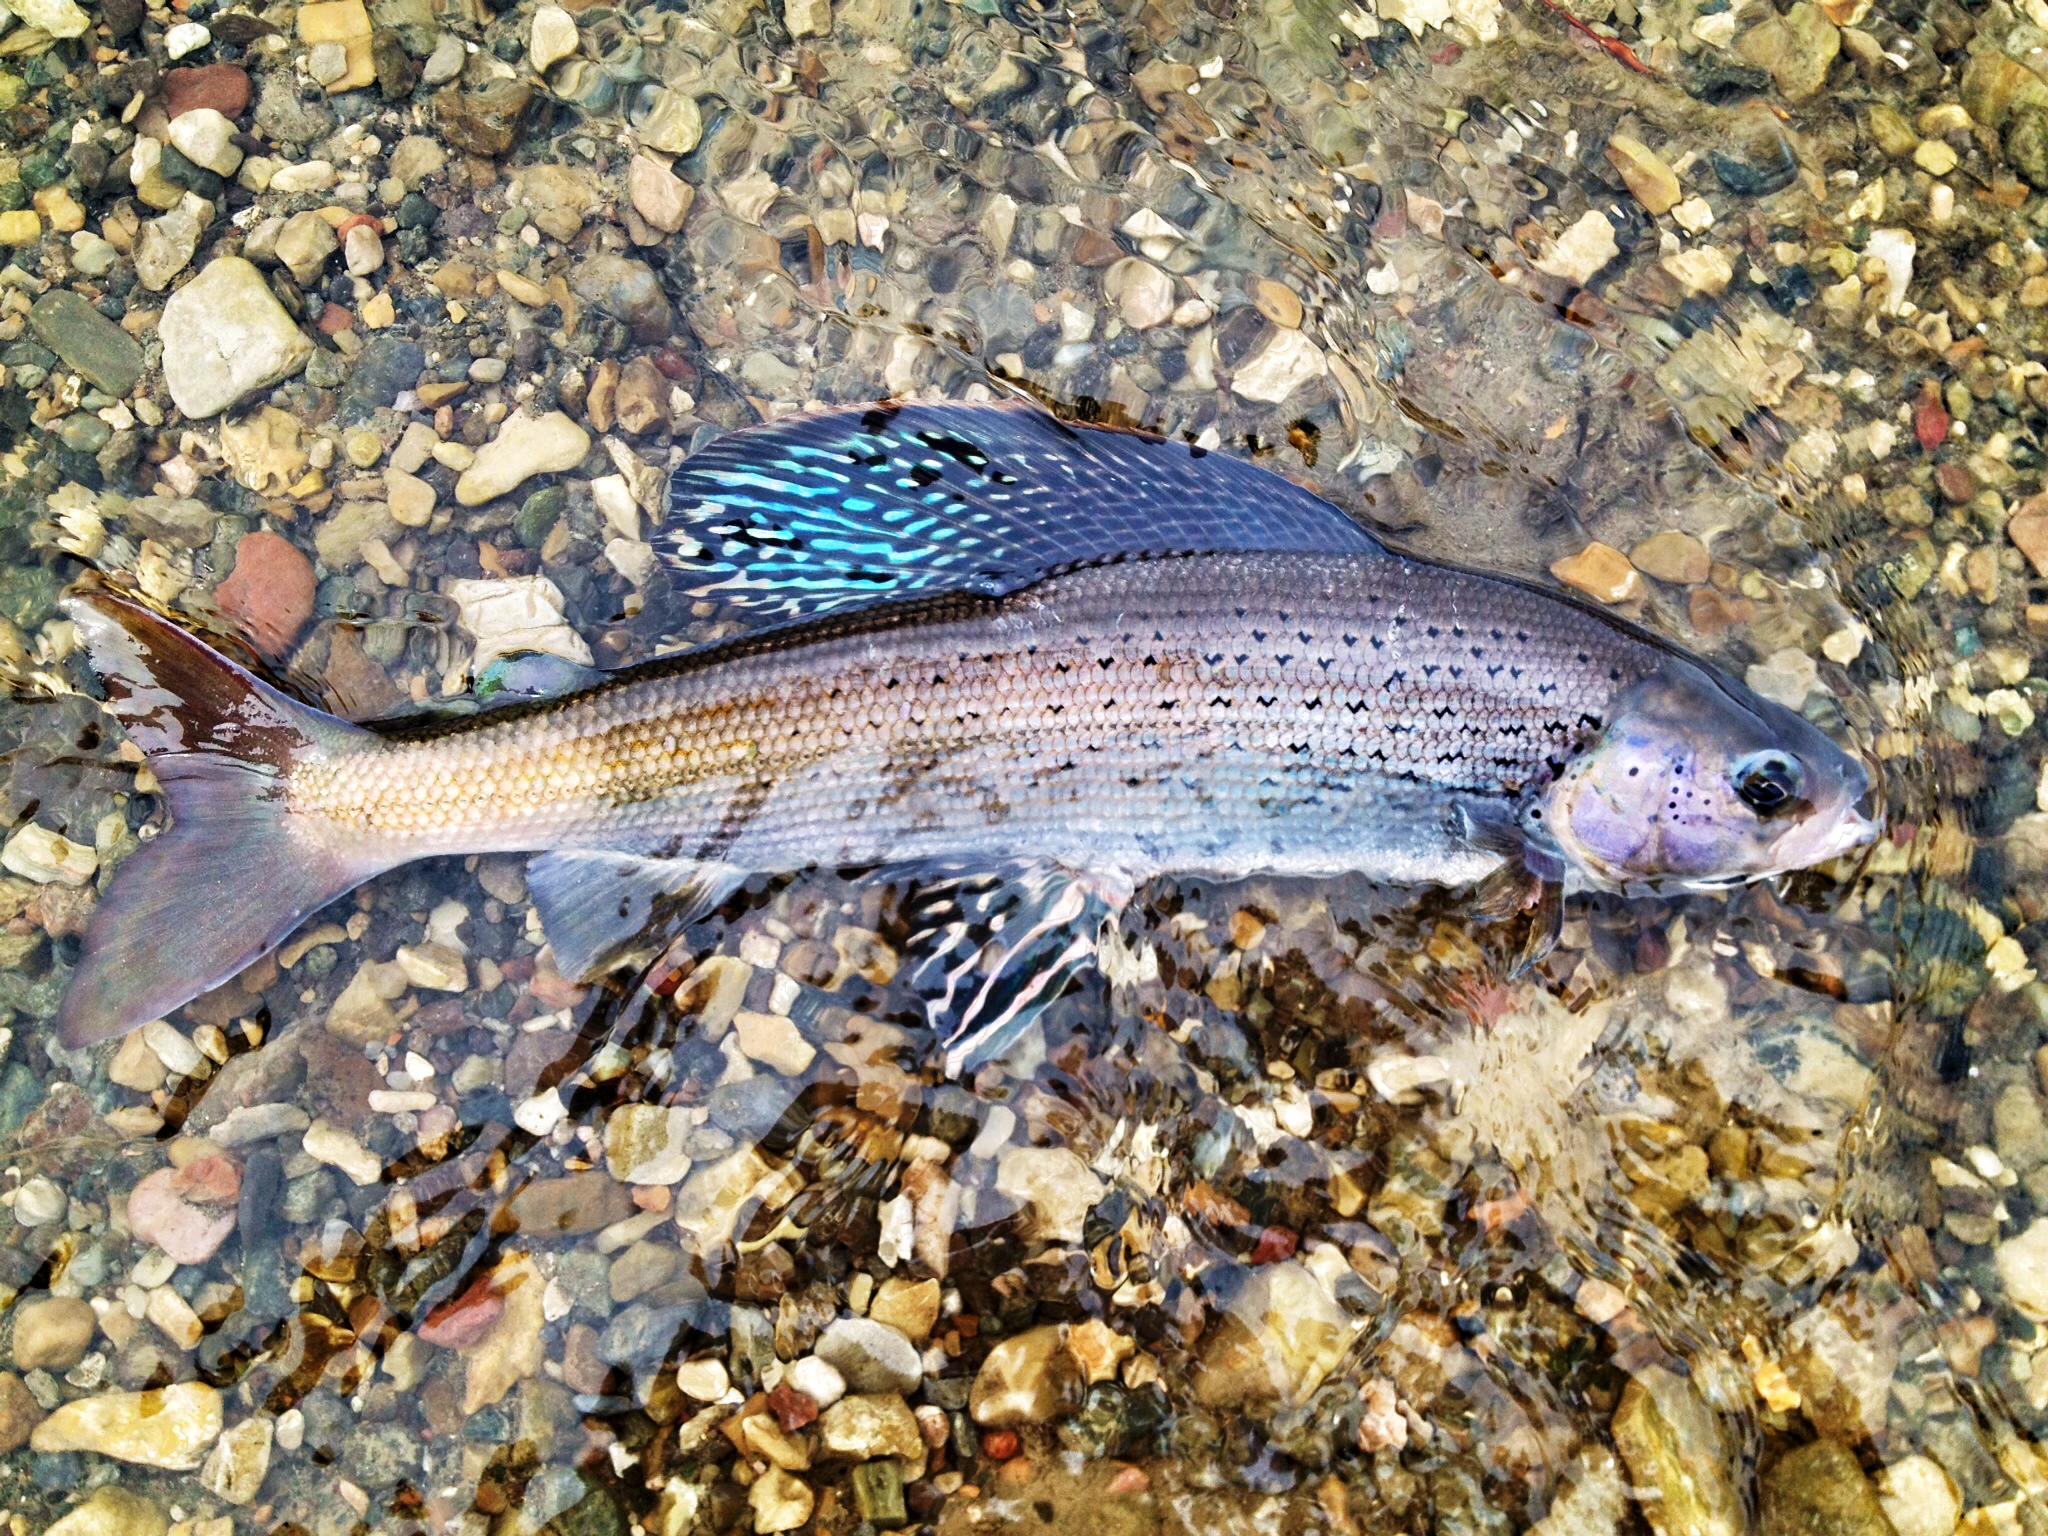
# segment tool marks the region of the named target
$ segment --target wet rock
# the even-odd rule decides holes
[[[1828,70],[1841,48],[1841,35],[1817,5],[1802,0],[1782,16],[1770,15],[1739,38],[1736,49],[1742,57],[1768,71],[1787,101],[1803,102],[1820,93]]]
[[[1230,1301],[1228,1309],[1202,1341],[1194,1383],[1196,1398],[1207,1407],[1222,1408],[1277,1401],[1292,1407],[1318,1387],[1346,1350],[1357,1329],[1316,1275],[1300,1262],[1291,1261],[1259,1267]]]
[[[62,1373],[78,1363],[89,1347],[97,1327],[97,1315],[84,1300],[60,1297],[43,1297],[21,1303],[16,1310],[12,1344],[13,1362],[18,1370],[48,1369]]]
[[[154,1244],[180,1264],[204,1264],[235,1229],[239,1174],[225,1157],[211,1156],[181,1168],[160,1169],[141,1180],[129,1196],[127,1211],[129,1227],[139,1239]]]
[[[915,1344],[921,1344],[929,1337],[938,1317],[941,1301],[941,1285],[936,1279],[917,1281],[892,1278],[882,1283],[867,1311],[868,1319],[894,1329]]]
[[[634,156],[628,167],[627,182],[629,197],[635,212],[654,230],[663,233],[673,233],[680,229],[694,200],[694,189],[675,175],[660,161],[644,153]]]
[[[2048,496],[2036,494],[2021,502],[2007,523],[2007,535],[2026,558],[2039,576],[2048,576]],[[1947,430],[1944,423],[1943,437]]]
[[[587,666],[593,661],[588,646],[564,618],[562,594],[547,577],[534,576],[493,581],[469,580],[448,583],[446,593],[457,605],[461,626],[476,642],[471,671],[478,674],[501,656],[536,651]]]
[[[1583,213],[1533,264],[1538,271],[1583,285],[1619,254],[1612,223],[1596,208]]]
[[[236,546],[234,569],[215,591],[216,604],[266,656],[279,660],[288,655],[300,631],[312,617],[317,597],[317,581],[312,565],[298,548],[281,536],[261,529],[244,536]]]
[[[1767,196],[1788,186],[1797,175],[1797,159],[1775,115],[1761,103],[1751,103],[1735,113],[1721,146],[1709,150],[1708,159],[1726,189],[1742,196]]]
[[[1603,603],[1622,603],[1634,598],[1642,592],[1641,577],[1625,554],[1596,540],[1574,555],[1553,563],[1549,570],[1559,581]]]
[[[1152,263],[1136,257],[1126,257],[1110,266],[1104,276],[1104,294],[1117,305],[1124,323],[1137,331],[1165,323],[1172,315],[1176,302],[1172,277]]]
[[[318,1162],[337,1168],[359,1186],[366,1187],[380,1182],[383,1170],[382,1159],[364,1147],[354,1136],[323,1118],[316,1118],[306,1131],[302,1141],[303,1150]]]
[[[1610,136],[1605,155],[1622,177],[1630,192],[1652,215],[1663,215],[1681,200],[1683,193],[1675,174],[1664,160],[1646,145],[1628,135],[1617,134]]]
[[[996,1184],[997,1190],[1031,1205],[1034,1231],[1040,1238],[1069,1244],[1081,1240],[1087,1214],[1102,1198],[1107,1186],[1071,1149],[1060,1147],[1013,1147],[1004,1152],[998,1165]]]
[[[515,147],[534,89],[522,79],[495,80],[473,91],[445,88],[433,99],[442,135],[456,147],[487,158],[505,154]]]
[[[402,391],[412,388],[426,366],[425,349],[416,341],[386,333],[366,342],[337,398],[337,418],[345,425],[356,425],[368,420],[377,410],[392,405]]]
[[[44,1412],[19,1375],[13,1372],[0,1372],[0,1454],[9,1454],[27,1443],[34,1428],[44,1416]]]
[[[144,225],[134,253],[135,272],[143,287],[153,292],[162,292],[189,263],[196,252],[202,230],[196,216],[182,205]]]
[[[350,1431],[343,1444],[339,1464],[344,1474],[359,1485],[370,1488],[388,1488],[415,1471],[418,1464],[417,1440],[405,1427],[393,1424],[363,1424]]]
[[[176,118],[168,129],[170,145],[191,164],[219,177],[232,177],[243,161],[243,152],[235,142],[236,127],[226,115],[209,108],[195,108]]]
[[[975,1423],[993,1429],[1047,1423],[1078,1406],[1082,1393],[1079,1369],[1064,1347],[1064,1330],[1055,1325],[1031,1329],[999,1341],[990,1350],[977,1373],[969,1396],[969,1413]]]
[[[456,497],[463,506],[475,506],[509,493],[537,474],[566,472],[579,465],[590,450],[590,434],[558,410],[531,419],[522,411],[508,416],[491,442],[478,451],[472,464],[457,480]]]
[[[734,1034],[740,1049],[748,1059],[768,1067],[783,1076],[794,1077],[804,1072],[816,1057],[816,1048],[807,1041],[792,1020],[782,1015],[742,1011],[734,1016]]]
[[[1748,1528],[1743,1506],[1731,1476],[1729,1449],[1722,1425],[1686,1379],[1660,1367],[1651,1367],[1627,1384],[1611,1424],[1612,1435],[1638,1492],[1638,1506],[1657,1536],[1741,1536]]]
[[[501,1262],[494,1273],[493,1286],[504,1305],[480,1341],[463,1351],[464,1373],[463,1413],[471,1414],[499,1402],[518,1382],[538,1375],[545,1358],[543,1294],[546,1280],[530,1257],[519,1253]],[[598,1180],[616,1189],[600,1174]]]
[[[630,1191],[602,1171],[595,1170],[559,1178],[535,1180],[517,1193],[507,1209],[518,1230],[542,1237],[579,1235],[595,1231],[634,1214]]]
[[[317,282],[328,258],[339,249],[339,242],[332,226],[316,213],[308,211],[292,215],[276,236],[272,249],[277,261],[286,267],[301,287],[310,287]]]
[[[659,1364],[691,1325],[697,1308],[687,1305],[654,1305],[643,1303],[627,1306],[606,1326],[597,1346],[598,1357],[609,1364],[635,1369],[645,1369]]]
[[[2024,1232],[1998,1245],[1994,1253],[1994,1266],[2010,1305],[2030,1319],[2037,1322],[2048,1321],[2048,1218],[2037,1218]]]
[[[846,1396],[821,1413],[816,1423],[820,1447],[826,1455],[853,1461],[867,1461],[880,1457],[901,1457],[906,1478],[914,1480],[924,1474],[928,1451],[915,1417],[902,1397],[892,1394],[856,1394]]]
[[[637,1184],[675,1184],[687,1175],[691,1161],[683,1149],[692,1129],[687,1108],[634,1103],[615,1109],[605,1126],[606,1163],[614,1179]]]
[[[99,1488],[88,1500],[48,1527],[45,1536],[136,1536],[165,1536],[169,1523],[168,1514],[150,1498],[115,1486]]]
[[[163,91],[165,114],[174,124],[185,113],[201,110],[214,111],[228,119],[238,119],[248,108],[251,92],[249,75],[235,64],[218,63],[170,70],[164,76]]]
[[[217,414],[251,394],[295,373],[313,352],[312,344],[299,332],[255,267],[240,257],[216,257],[200,275],[169,298],[159,323],[159,333],[164,343],[164,382],[178,408],[194,420]]]
[[[269,1467],[274,1434],[274,1421],[266,1416],[254,1416],[224,1430],[201,1469],[200,1482],[210,1492],[230,1504],[247,1507],[255,1502]]]
[[[91,879],[99,866],[94,848],[32,822],[12,835],[0,851],[0,867],[23,878],[37,883],[81,886]]]
[[[1655,579],[1675,584],[1696,585],[1707,580],[1711,572],[1712,561],[1705,545],[1691,535],[1673,529],[1653,535],[1629,551],[1628,561],[1638,570]]]
[[[575,18],[567,11],[556,5],[541,5],[535,9],[529,25],[529,56],[534,71],[544,74],[553,64],[576,53],[580,40]]]
[[[846,1384],[842,1375],[833,1367],[813,1354],[804,1356],[792,1364],[784,1376],[784,1383],[811,1400],[820,1410],[828,1408],[846,1394]]]
[[[1961,1513],[1961,1503],[1955,1485],[1941,1465],[1926,1455],[1915,1454],[1882,1468],[1875,1481],[1877,1497],[1897,1536],[1953,1536]]]
[[[1229,380],[1232,392],[1244,399],[1275,404],[1283,402],[1299,388],[1323,376],[1329,369],[1322,350],[1301,331],[1273,328],[1262,344],[1243,360]]]
[[[915,1390],[922,1378],[922,1365],[915,1348],[900,1332],[866,1317],[835,1320],[818,1339],[813,1353],[837,1370],[853,1393],[907,1393]]]
[[[2028,184],[2038,190],[2048,188],[2048,107],[2027,104],[2014,109],[2004,131],[2003,145],[2006,161]]]
[[[634,130],[639,143],[649,150],[674,155],[686,155],[696,147],[702,135],[702,116],[696,100],[683,90],[671,87],[661,92]]]
[[[55,38],[67,39],[81,36],[90,25],[90,17],[71,0],[22,0],[21,4],[10,0],[9,9],[28,26],[37,28]]]
[[[1760,1536],[1895,1536],[1878,1497],[1853,1453],[1835,1441],[1819,1440],[1790,1451],[1762,1475],[1760,1493]]]
[[[582,261],[570,275],[570,288],[585,303],[626,325],[634,343],[653,346],[670,338],[673,326],[673,309],[652,270],[643,262],[617,255],[597,255]]]
[[[731,1387],[729,1372],[724,1363],[714,1358],[682,1361],[678,1366],[676,1377],[678,1389],[687,1397],[697,1402],[717,1402]]]
[[[38,299],[29,313],[29,323],[36,336],[70,368],[107,393],[118,397],[129,395],[142,375],[143,353],[139,343],[102,314],[79,293],[55,287]]]
[[[811,1489],[796,1476],[772,1465],[748,1490],[747,1503],[753,1514],[753,1528],[758,1533],[771,1533],[795,1530],[809,1522],[815,1502]]]
[[[181,1382],[150,1391],[106,1393],[62,1404],[35,1428],[28,1443],[37,1452],[85,1451],[137,1464],[179,1471],[196,1471],[222,1428],[222,1406],[219,1391],[201,1382]]]

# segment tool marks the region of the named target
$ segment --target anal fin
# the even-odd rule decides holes
[[[682,927],[713,911],[751,872],[726,864],[643,857],[602,850],[572,850],[537,855],[527,865],[527,882],[560,972],[574,980],[589,977],[658,921]]]

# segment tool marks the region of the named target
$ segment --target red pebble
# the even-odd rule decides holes
[[[317,582],[311,563],[292,543],[277,534],[256,530],[238,541],[233,572],[215,591],[215,602],[221,613],[233,621],[264,655],[276,660],[286,656],[301,628],[311,618],[317,594]]]
[[[1015,1432],[1007,1429],[996,1429],[983,1434],[981,1443],[984,1454],[994,1461],[1007,1461],[1015,1457],[1021,1448],[1019,1438]]]
[[[1942,402],[1941,393],[1937,384],[1930,380],[1923,383],[1913,414],[1915,436],[1923,451],[1932,452],[1948,439],[1950,431],[1950,417]]]
[[[779,1385],[768,1394],[767,1406],[785,1433],[795,1433],[816,1420],[819,1415],[819,1407],[811,1397],[790,1387],[785,1383]]]
[[[353,328],[354,316],[348,309],[330,301],[325,304],[316,321],[316,326],[323,334],[334,335]]]
[[[1262,1230],[1249,1258],[1251,1264],[1258,1265],[1277,1262],[1290,1258],[1296,1250],[1299,1240],[1296,1234],[1289,1229],[1277,1226],[1270,1226]]]
[[[1112,1495],[1126,1495],[1146,1492],[1149,1487],[1149,1477],[1143,1469],[1132,1465],[1122,1465],[1108,1485],[1107,1492]]]
[[[475,1282],[459,1296],[435,1309],[416,1329],[418,1336],[427,1342],[443,1348],[462,1349],[477,1343],[502,1313],[504,1300],[493,1287],[492,1277],[487,1276]]]
[[[211,108],[231,119],[239,118],[248,107],[251,91],[250,76],[241,68],[232,64],[221,63],[204,66],[169,70],[164,77],[164,109],[167,117],[173,119],[186,112],[201,108]]]

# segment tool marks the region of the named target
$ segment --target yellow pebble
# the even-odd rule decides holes
[[[0,244],[11,246],[21,246],[35,243],[41,238],[42,226],[40,216],[32,210],[15,210],[0,213]]]

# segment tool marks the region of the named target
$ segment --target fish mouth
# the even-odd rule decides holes
[[[1881,829],[1881,822],[1853,807],[1832,818],[1810,817],[1788,831],[1772,845],[1772,861],[1778,872],[1785,872],[1808,868],[1845,854],[1874,841]]]

